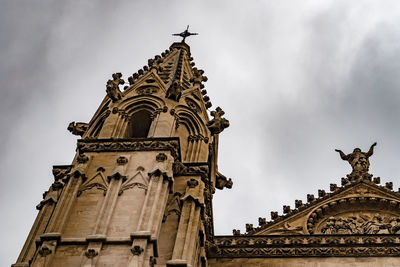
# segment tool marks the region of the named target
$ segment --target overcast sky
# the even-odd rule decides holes
[[[374,141],[378,142],[371,164],[370,172],[381,177],[382,182],[393,181],[395,189],[399,187],[400,169],[399,159],[400,139],[400,1],[392,1],[230,1],[43,1],[1,0],[0,5],[0,112],[0,123],[1,213],[0,228],[3,246],[0,250],[0,266],[7,266],[15,262],[37,213],[35,206],[53,181],[52,165],[71,164],[77,139],[66,130],[70,121],[88,122],[105,95],[105,85],[112,73],[122,72],[125,78],[146,64],[147,60],[167,49],[172,42],[180,40],[170,35],[184,30],[187,24],[200,35],[188,38],[196,66],[204,70],[209,79],[206,87],[214,107],[221,105],[232,125],[220,135],[219,168],[221,173],[234,180],[233,190],[216,191],[214,199],[215,234],[231,234],[233,228],[244,230],[245,223],[257,224],[257,217],[270,218],[270,211],[282,211],[282,205],[294,205],[295,198],[305,200],[307,193],[317,194],[318,189],[329,190],[329,183],[340,183],[340,178],[352,170],[333,149],[338,148],[349,154],[355,146],[367,150]]]

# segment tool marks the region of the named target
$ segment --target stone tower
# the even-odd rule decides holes
[[[71,165],[53,166],[54,181],[37,207],[39,212],[17,261],[13,266],[131,266],[207,266],[206,248],[213,242],[212,196],[216,188],[232,187],[232,182],[217,171],[218,134],[230,124],[222,117],[224,113],[219,107],[211,113],[212,117],[210,121],[206,110],[211,107],[203,82],[207,81],[202,70],[195,68],[189,46],[183,41],[171,45],[167,51],[148,60],[148,64],[128,78],[129,85],[120,88],[126,84],[120,73],[115,73],[105,86],[107,94],[89,123],[73,122],[67,127],[73,134],[81,136],[77,143],[76,154]]]

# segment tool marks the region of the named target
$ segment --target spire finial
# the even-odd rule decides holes
[[[186,36],[187,37],[188,37],[192,35],[198,35],[198,33],[192,33],[188,31],[189,27],[189,25],[187,25],[187,27],[185,31],[180,33],[174,34],[171,35],[175,36],[179,36],[183,38],[181,42],[184,43],[185,43]]]

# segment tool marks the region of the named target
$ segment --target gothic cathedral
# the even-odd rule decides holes
[[[124,81],[121,73],[115,73],[106,84],[106,95],[90,122],[73,122],[67,127],[72,134],[80,136],[72,164],[53,167],[54,181],[37,207],[39,212],[20,254],[14,266],[48,267],[53,266],[89,267],[100,266],[141,267],[160,266],[227,266],[400,266],[400,193],[393,191],[391,182],[381,187],[379,178],[368,173],[369,161],[376,143],[366,153],[358,149],[347,155],[338,149],[341,157],[352,165],[354,171],[341,181],[341,185],[330,184],[330,193],[319,189],[317,197],[309,193],[306,204],[296,199],[294,208],[283,206],[283,215],[271,211],[271,222],[260,216],[258,227],[246,224],[246,234],[234,229],[232,236],[214,236],[212,200],[216,189],[232,188],[232,181],[219,172],[217,163],[219,134],[230,125],[219,106],[207,116],[211,105],[203,84],[207,79],[202,70],[196,68],[185,40],[189,33],[181,33],[184,41],[171,44],[169,49],[149,60],[147,65]]]

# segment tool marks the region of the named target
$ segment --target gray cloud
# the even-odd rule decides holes
[[[338,182],[350,169],[334,151],[334,147],[350,152],[356,145],[366,150],[374,141],[378,141],[376,152],[372,159],[371,172],[382,177],[383,182],[392,180],[397,187],[400,168],[397,163],[399,98],[399,4],[395,1],[360,1],[354,4],[347,1],[270,1],[247,4],[237,1],[190,1],[122,1],[72,2],[46,1],[34,4],[30,1],[3,1],[0,5],[0,76],[1,146],[0,166],[3,171],[1,182],[2,235],[8,244],[0,253],[0,265],[9,265],[15,261],[36,214],[34,207],[41,199],[41,194],[52,183],[51,165],[71,163],[76,141],[66,130],[69,121],[88,121],[105,95],[105,83],[112,73],[120,70],[126,76],[141,68],[149,58],[164,51],[175,39],[169,34],[181,31],[187,24],[200,33],[189,41],[197,67],[204,68],[209,79],[206,86],[214,106],[222,106],[232,126],[221,134],[219,164],[221,172],[234,179],[234,189],[216,192],[214,200],[215,227],[217,234],[229,234],[232,228],[243,229],[245,223],[256,223],[259,216],[269,218],[269,210],[281,210],[284,203],[294,205],[295,198],[304,199],[307,193],[316,193],[319,188],[328,189],[329,183]]]

